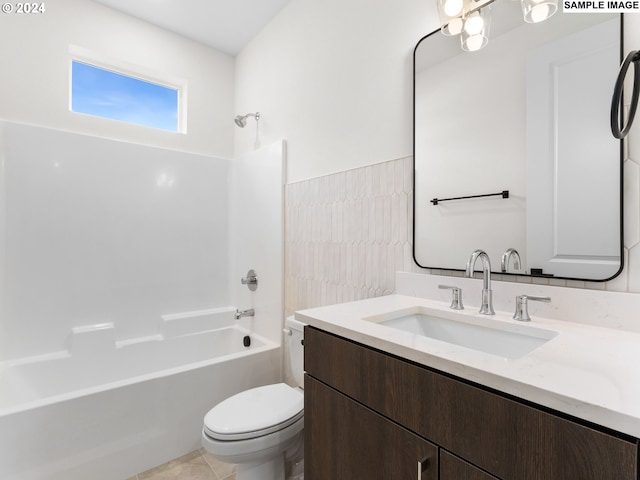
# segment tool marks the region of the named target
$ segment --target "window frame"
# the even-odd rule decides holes
[[[131,63],[112,58],[75,45],[70,45],[68,64],[69,71],[68,86],[68,110],[74,114],[87,115],[128,125],[135,125],[171,134],[187,134],[187,91],[188,84],[187,80],[159,71]],[[172,89],[177,91],[177,131],[171,131],[151,126],[128,122],[116,119],[74,111],[72,94],[73,86],[73,62],[77,62],[149,83]]]

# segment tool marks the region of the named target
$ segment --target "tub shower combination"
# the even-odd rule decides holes
[[[179,319],[167,318],[165,335],[133,342],[114,342],[113,326],[108,324],[75,329],[71,337],[72,346],[70,352],[5,363],[0,371],[0,477],[6,480],[20,479],[47,480],[84,478],[111,480],[122,479],[199,448],[202,419],[211,406],[236,392],[259,384],[277,382],[280,365],[279,345],[253,334],[247,329],[235,324],[233,308],[192,313]],[[251,346],[244,347],[244,336],[251,337]]]
[[[262,273],[270,270],[228,238],[233,210],[227,196],[231,162],[0,121],[0,194],[0,470],[1,480],[121,480],[199,448],[204,416],[216,403],[242,390],[281,381],[281,310],[260,298],[280,298],[265,286],[252,293],[238,281],[247,269],[244,264],[228,265],[235,258],[246,258]],[[236,318],[236,304],[243,308],[255,307],[255,317]],[[231,270],[241,272],[234,283],[228,280]]]

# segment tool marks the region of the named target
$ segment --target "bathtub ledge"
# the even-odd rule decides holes
[[[114,350],[116,346],[115,333],[115,327],[112,322],[73,327],[67,339],[67,348],[72,355],[95,355],[95,353],[101,351]]]

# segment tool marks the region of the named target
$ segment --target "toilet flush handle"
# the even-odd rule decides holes
[[[293,333],[291,329],[287,328],[284,328],[283,331],[286,335],[291,336],[292,336]],[[300,341],[301,345],[304,345],[304,339],[303,339]]]

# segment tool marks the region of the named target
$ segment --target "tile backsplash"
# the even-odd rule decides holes
[[[414,264],[412,257],[412,223],[411,219],[413,182],[412,178],[413,166],[411,156],[286,185],[285,214],[285,310],[287,315],[296,310],[389,294],[395,290],[395,271],[412,271]]]
[[[451,276],[462,276],[461,272],[421,269],[413,262],[412,247],[412,219],[413,169],[412,157],[407,157],[289,184],[285,188],[285,310],[288,315],[296,310],[373,297],[392,293],[395,289],[395,271],[417,272]],[[625,249],[625,267],[620,276],[608,282],[593,282],[494,275],[494,280],[500,280],[623,292],[640,292],[640,165],[630,158],[624,161]]]

